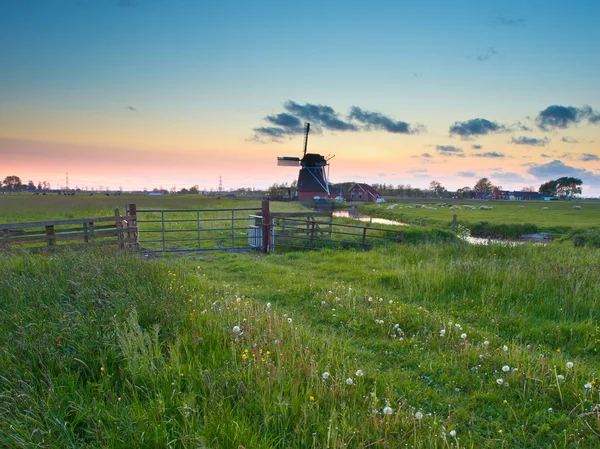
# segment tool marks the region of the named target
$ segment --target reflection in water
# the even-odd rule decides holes
[[[352,216],[348,210],[343,211],[337,211],[333,212],[333,216],[338,217],[355,219],[363,222],[367,222],[371,223],[391,225],[402,226],[409,226],[409,225],[397,221],[380,218],[376,218],[367,216]]]

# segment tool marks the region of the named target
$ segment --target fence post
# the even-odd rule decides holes
[[[55,236],[54,227],[53,225],[47,225],[46,227],[45,225],[46,233],[47,237],[48,235],[47,242],[48,240],[47,246],[55,246],[56,242]]]
[[[131,203],[128,205],[127,222],[127,228],[134,228],[134,230],[128,233],[128,237],[134,241],[129,243],[135,250],[139,250],[139,233],[137,227],[137,208],[135,203]]]
[[[313,221],[311,225],[310,242],[310,248],[313,248],[313,244],[315,231],[315,227],[316,223]]]
[[[124,248],[123,233],[123,229],[122,220],[121,220],[119,208],[115,208],[114,210],[115,216],[115,224],[117,232],[117,236],[119,244],[119,248],[122,249]]]
[[[366,246],[366,239],[367,227],[363,227],[362,238],[362,244],[363,250]]]
[[[263,200],[262,203],[262,249],[263,253],[268,253],[270,247],[271,221],[271,216],[269,206],[269,200]]]
[[[453,215],[452,228],[451,226],[452,231],[455,231],[456,227],[457,219],[457,215],[455,214]]]

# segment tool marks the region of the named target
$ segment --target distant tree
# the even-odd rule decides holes
[[[534,192],[536,191],[534,186],[529,186],[527,187],[522,187],[521,191],[524,192]]]
[[[22,187],[22,183],[20,178],[19,177],[15,175],[10,175],[12,176],[7,176],[2,183],[8,190],[12,191],[20,189]]]
[[[491,182],[488,178],[481,178],[475,185],[473,189],[474,192],[487,193],[491,193],[494,189],[494,187]]]
[[[28,181],[27,190],[30,191],[36,191],[36,187],[32,180],[30,180]]]
[[[198,194],[199,192],[199,190],[198,185],[195,185],[191,187],[190,186],[189,193],[194,194]]]
[[[182,188],[178,193],[183,194],[187,194],[191,192],[188,189],[184,188]]]
[[[442,196],[447,190],[437,181],[431,181],[430,184],[430,189],[435,196],[438,197]]]
[[[465,187],[457,189],[456,194],[457,197],[463,199],[473,198],[474,194],[473,190],[470,187],[466,186]]]
[[[573,177],[562,177],[556,180],[557,184],[557,192],[559,196],[568,199],[575,194],[581,194],[582,190],[581,186],[583,182],[581,179]]]

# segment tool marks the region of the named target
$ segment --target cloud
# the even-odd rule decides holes
[[[485,152],[483,153],[479,153],[473,154],[473,156],[485,158],[503,158],[506,156],[502,153],[496,152]]]
[[[407,173],[414,174],[423,174],[428,173],[428,170],[426,169],[410,169],[412,170],[407,170]]]
[[[474,136],[486,135],[490,133],[494,133],[505,132],[510,130],[503,125],[481,118],[477,118],[466,121],[456,122],[449,128],[449,135],[457,135],[464,139],[467,139]]]
[[[483,148],[483,146],[478,144],[473,144],[472,147],[474,149],[479,150]]]
[[[600,175],[595,174],[592,172],[587,170],[565,165],[561,160],[555,160],[546,164],[529,164],[527,171],[530,174],[541,180],[558,179],[556,178],[567,176],[580,178],[586,184],[600,185]]]
[[[512,172],[504,172],[500,171],[493,174],[493,178],[496,183],[526,183],[531,181],[525,178],[520,174]]]
[[[550,158],[551,156],[547,154],[543,153],[539,155],[541,156],[539,157],[546,158]]]
[[[132,106],[127,106],[126,109],[130,111],[136,112],[137,111],[136,108],[135,108]]]
[[[548,131],[556,128],[565,129],[572,125],[579,123],[586,118],[590,124],[596,124],[600,123],[600,113],[594,111],[591,107],[586,105],[580,108],[572,106],[552,105],[541,111],[540,111],[536,119],[539,128],[545,131]]]
[[[513,124],[512,124],[510,128],[515,131],[531,132],[533,129],[519,121],[518,121]]]
[[[462,171],[456,173],[456,176],[472,178],[476,177],[476,173],[471,171]]]
[[[436,145],[436,149],[439,153],[440,154],[446,156],[451,156],[464,157],[463,150],[464,149],[460,148],[450,145]]]
[[[512,27],[516,26],[520,26],[524,25],[525,21],[521,18],[512,18],[501,16],[497,16],[494,20],[493,22],[500,25]]]
[[[580,143],[576,139],[568,136],[566,136],[561,139],[562,143],[563,142],[574,144]]]
[[[320,134],[325,130],[346,132],[347,131],[360,131],[383,130],[395,134],[416,134],[424,129],[423,125],[412,126],[407,122],[394,120],[390,117],[377,112],[366,111],[357,106],[353,106],[346,120],[331,107],[326,105],[306,103],[302,105],[289,99],[283,106],[286,111],[263,118],[269,125],[253,128],[254,136],[250,139],[258,142],[275,141],[280,141],[285,137],[304,133],[304,123],[308,121],[311,125],[311,131]]]
[[[338,131],[356,131],[357,127],[350,123],[341,120],[335,110],[329,106],[323,105],[317,105],[308,103],[304,105],[301,105],[289,99],[284,105],[284,108],[289,112],[297,117],[313,123],[317,128],[321,128]]]
[[[367,130],[372,129],[382,129],[392,133],[411,134],[418,133],[418,130],[411,127],[409,123],[402,121],[395,121],[389,117],[376,112],[363,111],[359,106],[352,106],[349,118],[357,121],[364,125]]]
[[[519,138],[512,137],[511,142],[512,143],[517,145],[540,146],[544,146],[551,141],[547,138],[541,139],[523,136],[517,137]]]
[[[587,153],[583,153],[581,156],[580,160],[585,162],[592,161],[599,161],[600,159],[600,158],[597,154]]]
[[[479,62],[483,62],[488,60],[492,57],[498,54],[496,50],[493,47],[489,47],[484,53],[477,56],[476,55],[476,60]]]
[[[426,158],[430,158],[433,156],[429,153],[423,153],[422,152],[421,157]]]

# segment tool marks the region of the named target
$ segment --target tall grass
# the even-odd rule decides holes
[[[354,447],[593,447],[600,432],[598,378],[600,264],[599,251],[566,247],[471,247],[459,244],[391,246],[366,252],[345,251],[259,255],[253,253],[196,255],[185,259],[150,260],[133,254],[91,251],[0,255],[3,275],[0,281],[0,447],[221,447],[225,448]]]

